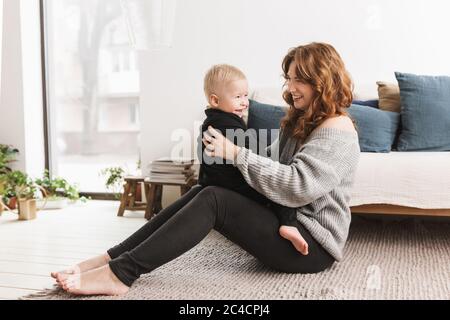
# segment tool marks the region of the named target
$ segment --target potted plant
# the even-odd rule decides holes
[[[139,159],[136,163],[136,170],[129,169],[128,165],[125,165],[126,169],[119,166],[105,168],[98,173],[105,178],[105,183],[106,189],[113,193],[115,198],[119,200],[124,190],[125,178],[128,176],[141,176],[141,160],[139,156]],[[136,193],[136,201],[142,201],[142,185],[138,183]]]
[[[79,200],[83,202],[87,200],[85,197],[80,197],[77,185],[69,183],[66,179],[59,177],[50,177],[49,171],[45,170],[42,178],[35,180],[35,183],[43,189],[45,194],[44,193],[45,200],[47,203],[45,209],[58,209],[66,207],[69,201],[75,202]]]
[[[123,187],[125,175],[125,171],[123,168],[119,167],[110,167],[102,170],[101,169],[100,175],[106,178],[105,185],[107,189],[107,190],[111,191],[116,199],[120,199],[121,194],[123,190]]]
[[[15,209],[16,205],[12,205],[12,200],[15,199],[18,208],[19,220],[30,220],[36,218],[36,210],[37,212],[35,194],[37,189],[36,186],[26,173],[19,171],[12,171],[7,174],[2,176],[1,181],[1,190],[3,195],[3,199],[9,198],[8,204],[9,209],[11,210]]]
[[[16,161],[16,157],[19,152],[19,150],[9,145],[0,144],[0,213],[5,209],[16,209],[16,199],[14,189],[10,187],[8,174],[13,170],[9,167],[9,163]]]
[[[4,198],[5,196],[8,183],[6,175],[0,175],[0,216],[4,210],[9,208],[7,206],[5,203]]]
[[[12,171],[8,164],[12,162],[16,161],[16,157],[19,152],[19,150],[9,145],[6,145],[0,144],[0,175],[3,175],[8,173]]]
[[[17,188],[16,190],[17,183],[20,183],[19,172],[11,172],[4,174],[0,175],[0,190],[1,200],[3,204],[3,209],[13,210],[17,209]]]

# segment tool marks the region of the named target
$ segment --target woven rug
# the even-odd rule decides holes
[[[201,300],[212,299],[269,299],[273,300],[284,299],[450,299],[450,223],[446,221],[422,221],[415,219],[405,219],[390,221],[359,217],[353,220],[343,260],[322,273],[316,274],[286,274],[273,271],[263,265],[253,257],[218,233],[213,231],[197,246],[185,254],[136,281],[127,295],[119,297],[94,296],[86,297],[75,297],[55,288],[21,299],[149,299],[156,300],[197,299]]]

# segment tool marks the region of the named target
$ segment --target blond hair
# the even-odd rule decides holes
[[[220,88],[230,82],[238,80],[246,79],[246,77],[242,71],[235,67],[227,64],[219,64],[211,67],[206,74],[204,80],[204,90],[206,98],[209,99],[212,94],[217,94]]]

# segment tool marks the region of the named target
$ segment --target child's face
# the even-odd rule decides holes
[[[291,63],[288,73],[287,84],[289,93],[291,94],[294,102],[294,106],[296,109],[303,110],[307,109],[310,105],[313,99],[314,93],[313,89],[311,85],[300,80],[297,76],[296,72],[296,68],[297,68],[295,63]]]
[[[243,116],[243,112],[249,107],[248,90],[248,83],[246,79],[242,79],[230,82],[222,88],[220,95],[217,96],[217,104],[215,107],[225,112],[233,113],[241,117]]]

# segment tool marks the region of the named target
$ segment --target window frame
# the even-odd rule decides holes
[[[52,160],[51,153],[52,155],[51,132],[51,112],[49,104],[49,90],[50,86],[48,82],[49,77],[48,70],[48,59],[47,22],[46,10],[47,6],[47,0],[39,0],[40,20],[41,46],[42,79],[43,112],[44,118],[43,128],[44,130],[45,169],[49,171],[50,176],[52,176]],[[114,193],[100,192],[80,192],[80,195],[95,200],[117,200]]]

